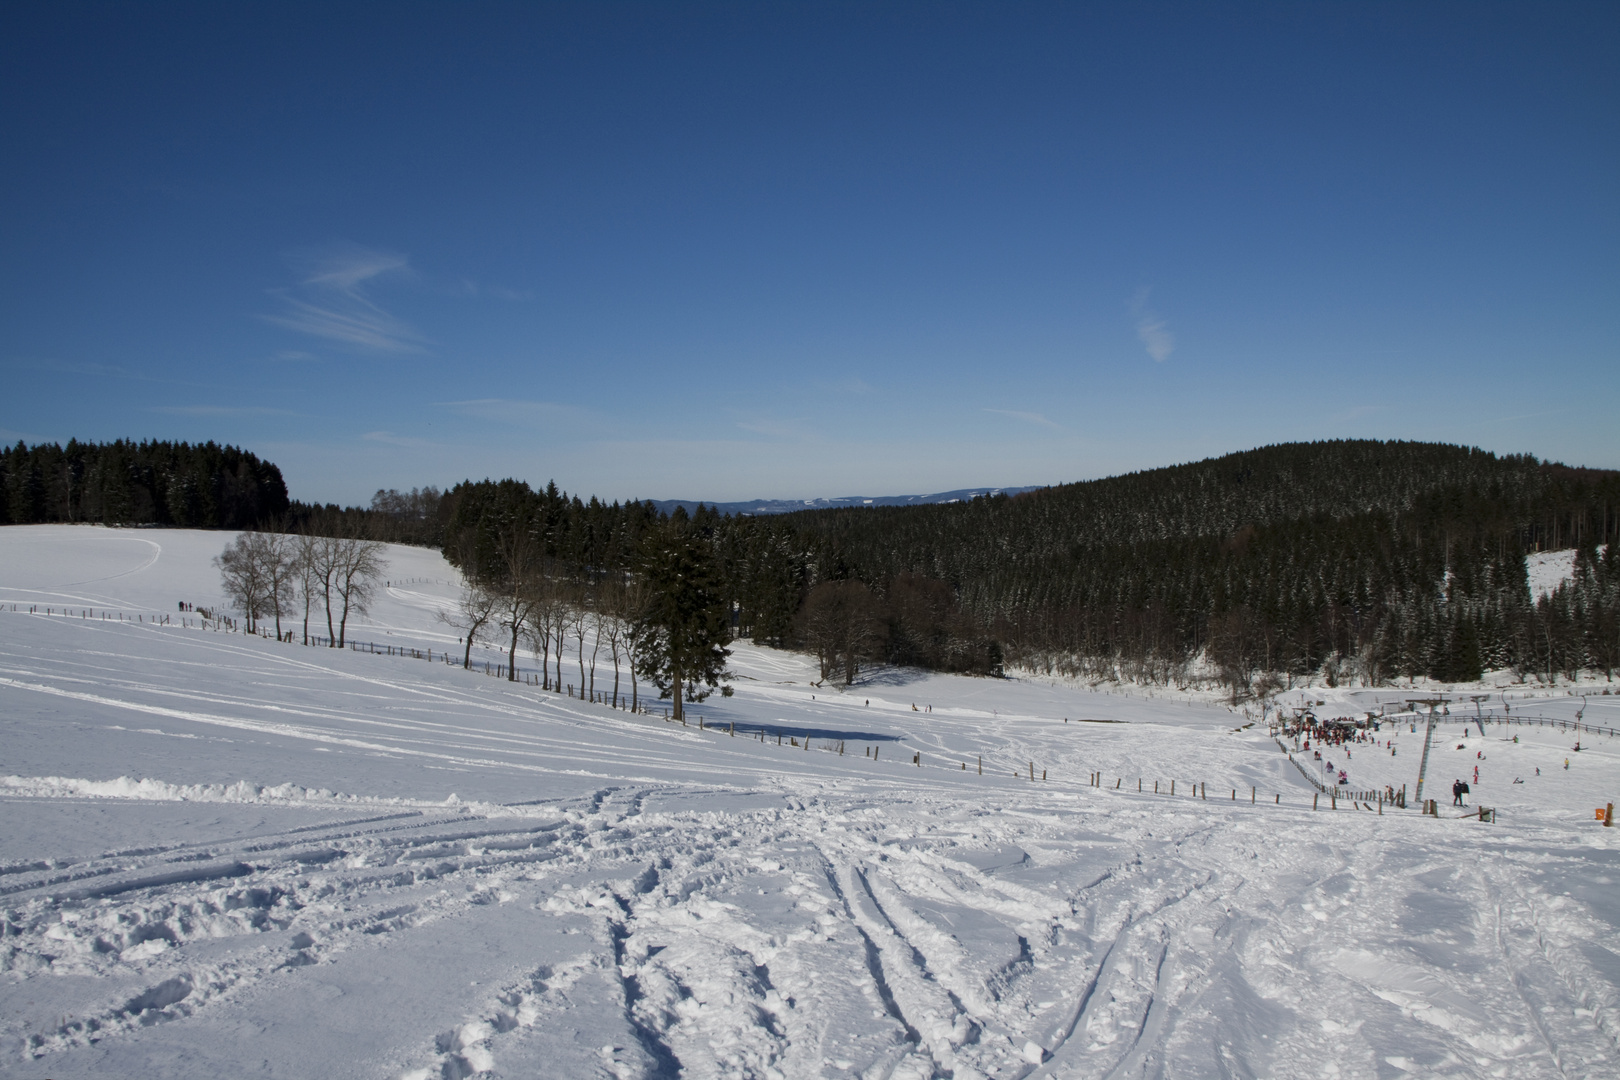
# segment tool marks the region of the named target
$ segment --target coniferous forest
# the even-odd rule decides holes
[[[1464,682],[1496,669],[1547,679],[1593,669],[1612,678],[1620,650],[1620,472],[1580,469],[1440,443],[1336,441],[1272,446],[1184,465],[956,504],[809,511],[770,517],[722,516],[706,508],[665,518],[649,503],[609,504],[514,480],[464,482],[448,490],[379,491],[368,509],[287,503],[275,468],[233,448],[160,444],[16,448],[1,455],[10,521],[88,520],[317,529],[438,547],[474,581],[499,582],[519,536],[541,579],[567,583],[581,599],[619,591],[677,534],[700,541],[738,636],[816,653],[824,676],[846,682],[871,661],[993,675],[1010,667],[1091,679],[1177,684],[1218,681],[1239,696],[1308,678],[1378,684],[1419,677]],[[1575,577],[1549,596],[1532,596],[1524,565],[1527,552],[1575,548]],[[76,487],[62,479],[69,459],[82,462]]]
[[[243,450],[210,442],[195,444],[153,441],[92,444],[70,440],[65,447],[50,443],[0,448],[0,524],[54,523],[143,524],[206,528],[246,528],[285,516],[290,503],[279,468]]]

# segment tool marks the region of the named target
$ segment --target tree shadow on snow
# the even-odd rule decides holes
[[[855,682],[848,687],[832,685],[827,689],[852,693],[864,687],[900,687],[923,681],[930,676],[938,673],[919,668],[892,666],[880,666],[864,670],[858,674]]]
[[[790,738],[801,740],[808,739],[842,740],[848,742],[899,742],[904,736],[889,731],[884,733],[790,723],[784,721],[768,722],[750,721],[736,726],[736,736],[740,738],[746,736],[757,737],[763,731],[767,739],[774,740],[779,737],[785,741]],[[724,725],[714,725],[718,728]]]

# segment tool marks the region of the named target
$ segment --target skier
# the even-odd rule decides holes
[[[1458,806],[1462,805],[1462,795],[1463,787],[1461,779],[1454,781],[1452,788],[1453,794],[1453,805]]]
[[[1470,785],[1466,782],[1461,782],[1460,786],[1461,790],[1461,805],[1467,806],[1466,799],[1470,791]]]

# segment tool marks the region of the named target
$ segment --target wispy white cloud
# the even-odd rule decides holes
[[[985,408],[981,411],[1006,416],[1033,424],[1044,426],[1059,430],[1067,430],[1061,425],[1039,413],[995,408]]]
[[[407,257],[349,245],[305,260],[304,276],[295,287],[272,291],[285,304],[283,312],[261,316],[267,321],[298,332],[366,350],[389,352],[421,352],[425,341],[414,328],[379,305],[368,294],[368,287],[381,277],[410,273]]]
[[[1137,333],[1151,358],[1161,363],[1171,355],[1175,347],[1174,335],[1169,331],[1167,321],[1156,314],[1148,305],[1150,289],[1145,287],[1138,291],[1133,301],[1132,310],[1136,318]]]
[[[306,260],[307,273],[303,283],[347,291],[355,289],[367,281],[387,273],[410,270],[406,256],[350,245],[339,248],[329,250]]]

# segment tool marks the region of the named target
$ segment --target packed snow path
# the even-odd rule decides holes
[[[701,732],[423,661],[312,649],[197,628],[0,613],[0,813],[0,1075],[328,1076],[1189,1077],[1603,1076],[1620,1074],[1620,862],[1613,833],[1590,820],[1615,774],[1614,749],[1601,740],[1540,785],[1501,786],[1502,824],[1363,811],[1311,812],[1312,791],[1265,734],[1225,709],[1088,693],[1069,686],[886,673],[844,695],[814,687],[801,657],[741,647],[737,697],[700,707],[713,727]],[[173,600],[139,593],[143,573],[207,604],[210,570],[157,560],[115,579],[123,563],[70,567],[104,592],[56,586],[37,557],[16,586],[137,612],[170,611]],[[1508,771],[1570,756],[1554,731],[1475,742]],[[372,625],[425,643],[443,628],[380,607]],[[147,534],[166,552],[212,534]],[[1417,763],[1410,730],[1399,740],[1405,781]],[[65,530],[122,553],[108,530]],[[0,530],[0,588],[20,563],[6,560]]]

